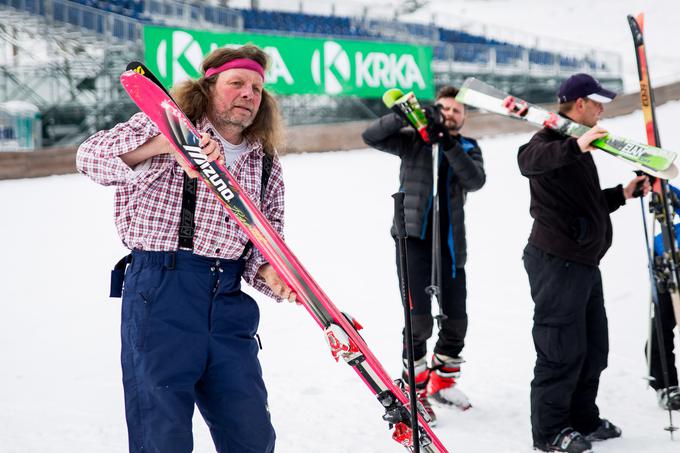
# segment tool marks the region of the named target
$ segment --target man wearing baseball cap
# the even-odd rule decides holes
[[[531,419],[534,448],[541,451],[579,453],[591,452],[592,442],[619,437],[622,431],[606,419],[601,418],[595,402],[601,373],[607,366],[608,346],[607,322],[599,264],[612,242],[610,214],[632,197],[638,183],[642,185],[644,195],[649,191],[649,183],[643,175],[625,185],[601,190],[597,169],[591,154],[593,141],[608,133],[597,125],[603,112],[603,104],[613,100],[616,94],[606,89],[589,74],[576,74],[564,81],[558,91],[559,113],[563,116],[592,128],[580,138],[566,137],[546,127],[536,133],[528,143],[519,148],[518,161],[521,173],[529,179],[531,197],[530,210],[534,223],[523,257],[535,306],[532,333],[537,356],[531,388]]]
[[[593,77],[587,74],[581,73],[571,76],[562,83],[558,92],[558,96],[560,104],[564,104],[575,100],[579,98],[587,98],[591,100],[602,104],[611,102],[615,98],[616,93],[606,89]]]

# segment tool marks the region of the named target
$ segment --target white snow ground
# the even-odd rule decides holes
[[[127,451],[119,360],[119,299],[107,299],[109,269],[125,252],[116,235],[112,218],[112,189],[98,186],[80,175],[0,182],[2,257],[0,263],[0,453],[115,453]],[[470,333],[464,353],[467,360],[460,385],[471,398],[475,407],[466,413],[440,408],[437,432],[451,453],[531,452],[528,400],[534,353],[530,335],[532,304],[520,256],[532,223],[528,213],[528,184],[516,168],[516,148],[530,137],[526,134],[482,139],[488,182],[481,191],[470,195],[467,206]],[[287,239],[292,249],[337,305],[363,322],[366,341],[394,376],[400,371],[400,331],[402,312],[397,289],[393,246],[388,233],[392,210],[391,194],[397,189],[398,159],[371,149],[283,157],[287,189]],[[258,297],[262,313],[261,332],[264,348],[261,355],[278,442],[277,452],[389,452],[403,451],[389,437],[378,404],[348,366],[333,362],[321,332],[303,308]],[[649,294],[639,203],[635,200],[613,214],[614,244],[602,264],[610,327],[610,364],[602,379],[599,400],[602,415],[623,427],[624,437],[596,446],[596,452],[677,452],[679,446],[662,429],[668,422],[666,413],[657,408],[652,390],[646,389],[643,351]],[[662,143],[669,149],[680,149],[680,135],[674,127],[680,112],[680,102],[658,108]],[[629,166],[606,156],[597,156],[603,187],[627,181],[632,177]],[[603,123],[613,132],[645,140],[640,112]],[[214,451],[204,422],[195,417],[196,452]],[[680,425],[680,412],[674,412],[676,424]]]
[[[107,298],[109,267],[126,252],[117,239],[112,219],[112,189],[100,187],[79,175],[0,182],[0,251],[0,453],[114,453],[127,451],[118,355],[119,300]],[[531,452],[528,398],[534,355],[530,334],[532,305],[520,257],[530,226],[527,183],[516,170],[515,149],[529,138],[528,134],[482,139],[488,177],[487,187],[469,197],[467,215],[470,255],[468,266],[470,326],[462,386],[476,406],[466,413],[440,409],[437,432],[452,453]],[[396,284],[392,243],[388,233],[392,207],[391,193],[397,189],[398,160],[376,151],[358,151],[286,156],[283,160],[287,184],[287,241],[338,306],[354,314],[364,324],[367,341],[395,377],[399,371],[401,309]],[[264,346],[261,356],[278,438],[277,452],[403,452],[389,437],[379,407],[351,370],[331,359],[321,333],[303,309],[259,298],[262,311],[261,333]],[[639,205],[636,200],[613,215],[615,242],[602,264],[610,325],[610,367],[603,375],[599,401],[602,414],[624,428],[624,437],[596,446],[596,452],[678,452],[678,441],[671,442],[662,428],[668,424],[667,414],[657,408],[651,391],[645,388],[642,347],[646,333],[648,289]],[[619,52],[623,55],[627,90],[637,88],[631,40],[624,14],[646,11],[648,57],[655,86],[679,79],[680,59],[673,33],[680,18],[680,4],[674,0],[572,0],[566,4],[531,0],[433,0],[420,18],[428,21],[434,11],[440,20],[484,22]],[[680,113],[679,103],[658,108],[662,142],[666,148],[680,150],[680,136],[674,128]],[[598,155],[603,187],[626,181],[632,176],[626,164]],[[603,123],[614,132],[644,141],[641,113]],[[371,2],[347,0],[337,3],[337,14],[359,14],[364,5],[382,6],[395,0]],[[195,418],[196,452],[214,451],[203,421]],[[299,0],[260,0],[263,8],[297,9]],[[330,1],[302,2],[305,10]],[[676,425],[680,425],[680,412],[674,412]],[[233,0],[234,7],[248,0]]]

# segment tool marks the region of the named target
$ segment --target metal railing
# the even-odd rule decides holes
[[[79,105],[98,106],[112,105],[121,97],[116,79],[121,70],[121,59],[141,58],[142,30],[145,18],[153,17],[155,24],[164,23],[168,25],[199,27],[208,23],[242,31],[243,19],[241,12],[222,7],[176,0],[146,0],[144,12],[137,19],[64,0],[0,0],[0,9],[9,8],[40,18],[52,29],[53,36],[73,35],[76,40],[94,36],[98,45],[107,48],[102,57],[96,56],[97,61],[88,63],[72,57],[65,57],[60,66],[56,63],[0,68],[0,100],[20,97],[41,106],[57,106],[77,100]],[[553,97],[555,80],[576,72],[588,72],[603,80],[620,78],[622,63],[619,54],[604,52],[569,52],[539,50],[535,47],[512,45],[446,43],[439,41],[438,26],[405,24],[394,21],[371,21],[370,27],[383,27],[382,34],[396,40],[433,44],[434,52],[433,68],[437,84],[452,83],[467,75],[474,75],[503,78],[499,83],[513,83],[518,80],[535,85],[545,84],[544,92]],[[307,122],[319,112],[324,112],[318,121],[329,121],[328,106],[336,110],[337,121],[348,119],[342,116],[351,111],[369,118],[372,110],[380,111],[382,104],[377,103],[374,110],[372,100],[325,99],[294,96],[289,99],[282,99],[282,107],[287,111],[289,124]],[[108,120],[109,111],[103,109],[97,114],[95,124]],[[112,56],[111,50],[117,46],[119,57]],[[359,39],[380,39],[363,35]]]
[[[122,15],[97,9],[65,0],[0,0],[0,7],[9,7],[21,12],[29,13],[34,15],[43,17],[54,26],[62,25],[71,26],[77,31],[88,30],[106,39],[126,42],[137,43],[142,38],[142,22]]]
[[[208,23],[225,28],[243,30],[243,19],[239,11],[223,7],[204,4],[195,4],[174,0],[147,0],[144,12],[135,17],[131,17],[111,11],[107,11],[83,5],[67,0],[0,0],[0,6],[8,7],[35,15],[44,17],[53,22],[67,24],[82,29],[91,31],[101,36],[129,42],[141,41],[143,23],[148,22],[160,23],[165,22],[176,25],[193,26]]]
[[[579,56],[574,56],[511,45],[465,44],[442,44],[434,47],[434,55],[433,68],[435,72],[448,72],[452,71],[473,74],[519,75],[552,76],[563,77],[578,72],[587,72],[601,78],[619,78],[622,70],[622,63],[620,55],[613,53],[601,53],[597,55],[588,54]]]
[[[146,0],[145,8],[145,12],[149,19],[153,18],[153,22],[165,21],[176,24],[181,24],[194,27],[202,23],[208,23],[218,25],[224,28],[229,28],[239,30],[243,30],[243,17],[239,11],[216,5],[210,5],[203,3],[193,3],[174,0]]]

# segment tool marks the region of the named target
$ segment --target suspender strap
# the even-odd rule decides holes
[[[260,197],[261,207],[264,203],[266,190],[268,182],[270,177],[273,164],[273,158],[270,154],[265,154],[262,159],[262,171],[261,188]],[[245,247],[243,252],[240,258],[245,259],[249,253],[253,246],[252,241],[249,240]]]
[[[178,245],[180,248],[193,249],[193,241],[195,226],[195,212],[196,202],[197,182],[196,178],[191,178],[184,172],[182,201],[180,215],[180,221]]]

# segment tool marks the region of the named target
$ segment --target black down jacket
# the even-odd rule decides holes
[[[424,239],[429,225],[432,196],[433,173],[432,168],[432,153],[431,146],[425,143],[411,127],[407,127],[405,122],[397,114],[391,113],[378,119],[365,130],[362,136],[367,145],[400,157],[401,161],[400,174],[400,191],[405,193],[404,204],[407,237]],[[442,152],[444,157],[450,168],[447,179],[447,194],[440,193],[440,196],[448,195],[448,217],[452,225],[456,267],[463,267],[467,259],[464,217],[464,206],[468,192],[480,189],[486,181],[481,150],[474,139],[459,136],[455,138],[455,146]]]

